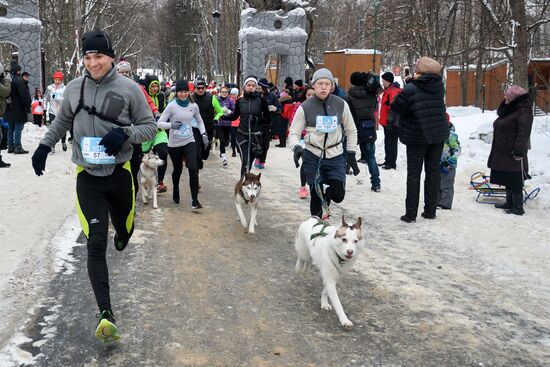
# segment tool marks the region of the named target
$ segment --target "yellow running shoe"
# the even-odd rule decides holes
[[[111,343],[120,340],[120,334],[116,325],[113,315],[112,311],[108,310],[104,310],[99,314],[95,316],[99,318],[99,322],[97,327],[95,333],[96,338],[104,343]]]

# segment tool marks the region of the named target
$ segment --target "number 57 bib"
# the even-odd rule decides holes
[[[81,151],[83,155],[84,160],[88,163],[93,164],[115,164],[115,156],[110,156],[105,153],[105,147],[99,144],[102,138],[96,137],[81,137]]]
[[[324,133],[331,133],[336,131],[338,124],[338,116],[317,116],[316,119],[316,128],[317,132]]]

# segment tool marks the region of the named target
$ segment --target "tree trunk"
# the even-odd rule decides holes
[[[527,89],[528,87],[528,38],[527,24],[525,4],[525,0],[515,0],[510,2],[511,6],[512,19],[516,22],[514,42],[516,47],[513,51],[512,59],[513,75],[513,83]]]

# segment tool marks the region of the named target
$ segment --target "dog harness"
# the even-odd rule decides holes
[[[322,227],[320,231],[316,233],[314,233],[310,236],[310,240],[313,240],[318,237],[324,237],[328,234],[325,231],[326,228],[330,226],[330,224],[326,221],[319,218],[317,218],[318,220],[318,222],[312,226],[315,227],[321,225]]]

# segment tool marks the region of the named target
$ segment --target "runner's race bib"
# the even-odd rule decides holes
[[[81,137],[81,149],[83,156],[84,160],[88,163],[93,164],[115,164],[115,156],[110,156],[105,153],[105,147],[98,144],[103,138],[95,137]]]
[[[184,139],[193,137],[193,134],[192,127],[188,125],[184,124],[179,128],[179,129],[174,131],[174,136],[179,138],[183,138]]]
[[[331,133],[336,131],[338,124],[338,116],[317,116],[316,119],[316,128],[317,132],[324,133]]]

